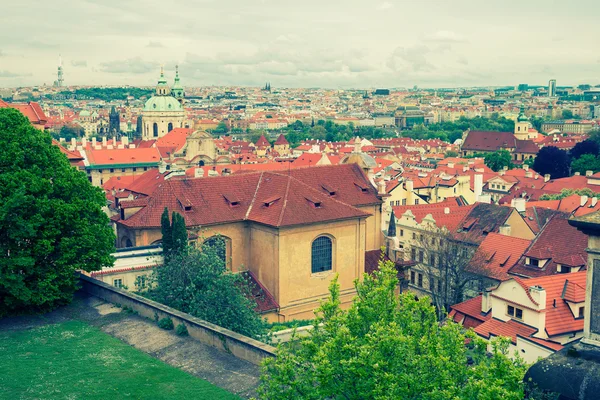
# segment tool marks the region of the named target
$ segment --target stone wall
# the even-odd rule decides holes
[[[115,287],[85,275],[80,275],[80,281],[83,291],[111,303],[118,304],[124,307],[129,307],[140,315],[152,319],[171,318],[175,326],[181,323],[185,325],[191,337],[201,342],[232,354],[236,357],[257,365],[266,357],[275,357],[275,348],[266,344],[197,318],[164,305]]]

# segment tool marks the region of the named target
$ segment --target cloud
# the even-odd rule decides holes
[[[143,74],[158,70],[159,66],[159,63],[153,61],[149,61],[143,60],[139,57],[129,59],[105,62],[99,65],[99,70],[103,72],[110,73],[120,73],[139,74]]]
[[[1,49],[0,51],[0,57],[6,56],[5,55]]]
[[[393,4],[389,2],[383,2],[377,6],[377,10],[385,10],[389,9],[393,7]]]
[[[397,47],[390,56],[387,63],[388,67],[397,72],[404,71],[408,69],[412,70],[413,72],[428,71],[435,69],[433,65],[428,62],[426,55],[431,52],[430,48],[424,45],[417,45],[409,47]]]
[[[72,60],[71,63],[72,66],[77,67],[87,67],[87,61],[85,60]]]
[[[463,36],[455,32],[446,30],[440,30],[436,32],[425,37],[425,41],[440,42],[444,42],[455,43],[466,42],[466,38]]]
[[[150,41],[146,47],[151,48],[163,48],[165,47],[161,42],[155,41]]]
[[[468,61],[466,57],[464,56],[459,56],[457,60],[458,63],[464,65],[468,65],[469,62]]]
[[[2,70],[1,72],[0,70],[0,78],[10,78],[21,77],[32,76],[32,74],[30,73],[25,74],[12,72],[6,70]]]

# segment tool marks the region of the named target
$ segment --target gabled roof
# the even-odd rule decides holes
[[[165,135],[156,141],[156,146],[159,150],[162,157],[167,157],[170,155],[166,153],[172,154],[178,151],[186,144],[186,140],[188,136],[192,133],[192,129],[186,128],[175,128]]]
[[[469,131],[462,146],[462,150],[485,151],[496,151],[504,148],[508,149],[517,148],[516,139],[513,133],[509,132],[485,131]]]
[[[487,234],[494,232],[498,232],[500,227],[504,224],[514,210],[510,207],[506,207],[493,204],[479,203],[475,203],[458,227],[458,230],[455,235],[458,239],[475,243],[479,243],[484,239]]]
[[[587,235],[568,224],[568,214],[556,214],[549,220],[516,265],[509,270],[510,274],[531,277],[538,277],[555,274],[559,263],[571,267],[585,267],[587,263]],[[549,260],[542,268],[526,264],[526,257],[542,260]]]
[[[114,165],[133,164],[158,164],[162,158],[157,148],[134,148],[132,149],[103,149],[99,150],[91,149],[87,151],[90,166]]]
[[[344,166],[331,171],[328,167],[310,168],[310,173],[296,175],[294,170],[289,174],[281,174],[273,172],[251,173],[221,177],[178,180],[168,180],[158,186],[153,194],[149,196],[145,207],[127,219],[117,222],[133,228],[156,228],[160,226],[160,218],[165,206],[171,211],[179,212],[185,217],[187,226],[199,226],[240,221],[251,221],[275,227],[279,227],[355,218],[365,218],[371,214],[353,207],[352,203],[357,204],[362,201],[380,201],[372,192],[373,188],[364,193],[355,187],[348,177],[355,169]],[[325,192],[321,187],[324,182],[338,191],[332,196]],[[226,195],[235,194],[238,200],[235,205],[229,202]],[[370,184],[366,181],[363,173],[363,184]],[[335,181],[340,178],[346,181]],[[360,179],[360,175],[353,178]]]
[[[3,101],[0,104],[0,108],[4,108],[8,107],[16,109],[20,111],[23,115],[27,117],[32,124],[37,125],[45,125],[48,120],[44,112],[40,106],[37,102],[21,103],[7,103]]]
[[[264,135],[260,135],[262,136],[257,140],[258,141],[254,144],[258,147],[270,147],[270,145],[268,141],[267,140]]]
[[[511,338],[512,343],[516,345],[517,335],[527,337],[531,336],[537,332],[537,329],[528,326],[514,320],[503,321],[493,318],[474,328],[474,331],[488,340],[492,336],[502,336]]]
[[[280,134],[278,138],[277,139],[274,144],[277,145],[289,145],[289,142],[288,142],[283,134]]]
[[[475,257],[474,256],[475,264],[468,267],[470,271],[479,275],[483,275],[493,279],[502,281],[510,279],[508,272],[511,267],[519,260],[523,253],[532,242],[529,240],[508,236],[497,233],[489,233],[480,244]]]

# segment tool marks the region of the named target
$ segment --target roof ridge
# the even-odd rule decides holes
[[[284,199],[282,208],[277,222],[277,226],[280,226],[283,219],[283,216],[286,209],[288,198],[289,189],[292,177],[288,175],[286,190],[284,195]]]
[[[260,176],[257,183],[254,195],[253,194],[252,200],[247,210],[245,215],[244,220],[248,220],[248,218],[252,209],[257,196],[258,191],[260,187],[263,177],[264,171],[260,172]]]

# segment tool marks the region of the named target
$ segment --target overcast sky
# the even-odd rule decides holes
[[[436,87],[486,85],[546,84],[553,77],[560,85],[600,82],[600,0],[555,1],[551,0],[477,0],[384,0],[192,0],[96,0],[22,0],[3,3],[0,13],[0,87],[49,84],[55,79],[59,53],[63,59],[65,83],[77,85],[155,85],[162,63],[171,81],[175,64],[179,64],[182,84],[192,86],[215,85],[238,85],[261,86],[269,80],[273,86],[303,87]]]

